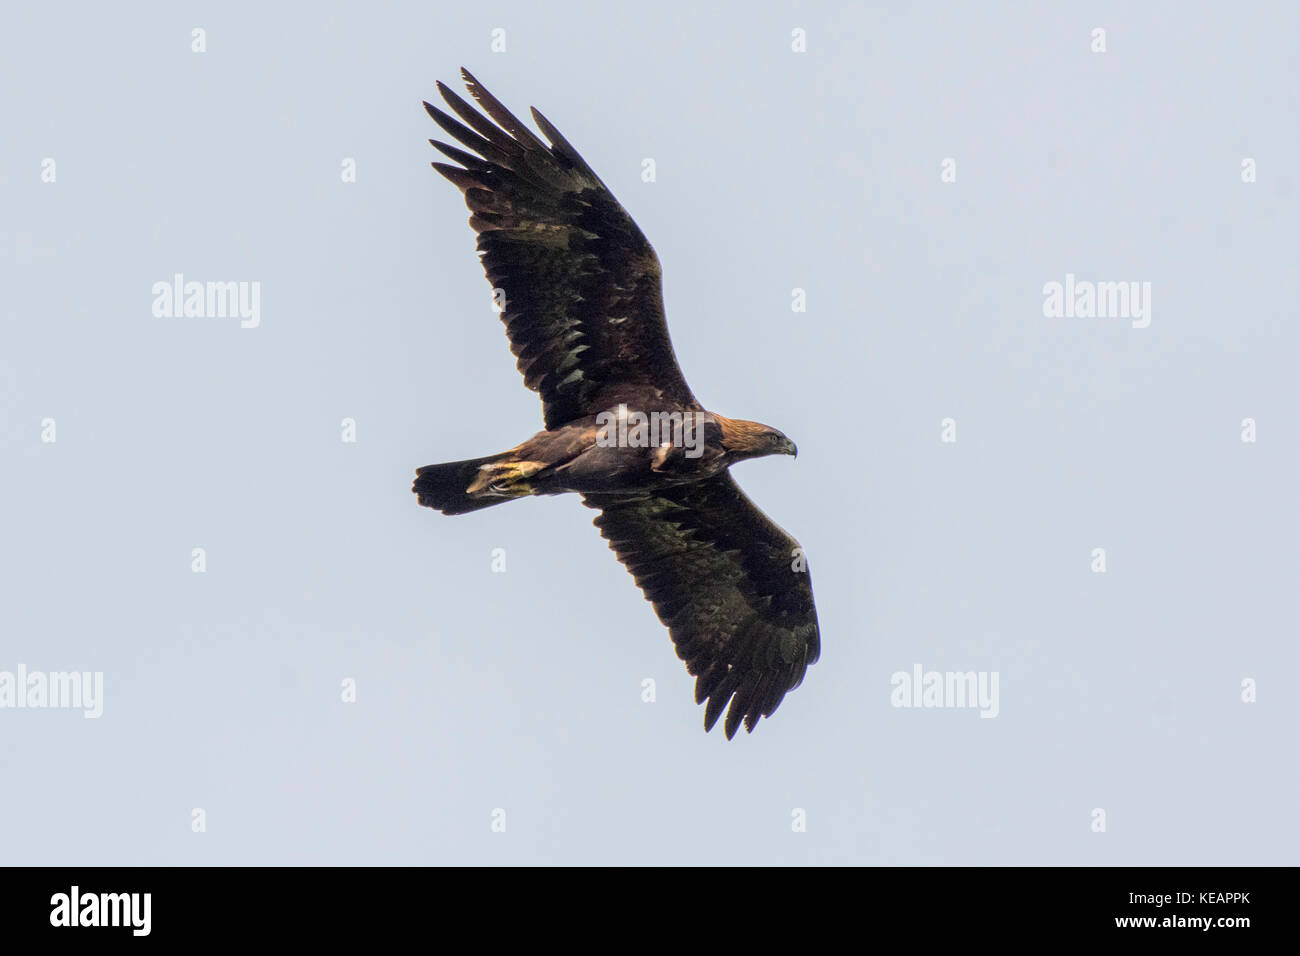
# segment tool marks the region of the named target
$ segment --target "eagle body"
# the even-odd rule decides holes
[[[794,453],[794,445],[778,431],[749,422],[737,423],[713,413],[690,410],[646,413],[621,407],[555,428],[541,431],[507,453],[474,460],[474,468],[466,469],[470,462],[453,463],[457,468],[434,464],[417,470],[416,490],[421,504],[452,514],[475,510],[515,497],[576,493],[598,495],[651,493],[713,477],[737,461],[770,453]],[[679,430],[651,429],[641,422],[665,420],[689,422]],[[669,436],[657,442],[660,430]]]
[[[724,734],[732,738],[742,721],[750,732],[762,716],[770,716],[819,655],[820,637],[807,563],[799,544],[751,503],[728,473],[739,460],[797,452],[794,443],[775,428],[706,411],[690,392],[673,352],[664,315],[658,258],[636,224],[563,136],[535,109],[531,114],[550,144],[544,143],[464,70],[461,75],[486,116],[441,83],[437,86],[455,117],[425,102],[427,112],[447,134],[472,152],[432,139],[431,144],[457,164],[432,164],[464,193],[483,265],[525,385],[542,396],[544,429],[513,448],[495,455],[419,467],[413,489],[420,504],[454,516],[529,496],[575,493],[600,513],[594,522],[668,628],[678,654],[696,680],[696,702],[705,704],[706,731],[726,712]]]

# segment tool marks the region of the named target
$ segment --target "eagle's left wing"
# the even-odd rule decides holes
[[[587,506],[602,510],[594,522],[670,631],[678,654],[696,680],[696,702],[707,702],[704,728],[711,729],[726,708],[725,733],[730,740],[743,718],[749,732],[762,716],[771,716],[787,692],[800,685],[808,665],[819,659],[819,632],[809,573],[798,543],[761,512],[726,473],[702,481],[635,496],[583,495]]]

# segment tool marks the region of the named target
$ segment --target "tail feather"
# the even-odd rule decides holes
[[[412,489],[417,494],[419,505],[436,509],[447,515],[462,514],[486,508],[509,500],[514,496],[483,492],[484,467],[512,458],[512,451],[480,458],[425,466],[417,469],[417,476]],[[471,494],[469,489],[477,484],[478,488]]]

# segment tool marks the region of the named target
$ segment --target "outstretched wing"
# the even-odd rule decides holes
[[[724,731],[730,740],[743,718],[749,732],[762,716],[771,716],[787,692],[801,683],[807,667],[819,658],[819,632],[810,579],[798,543],[762,513],[744,494],[727,472],[700,482],[633,497],[583,495],[586,505],[602,511],[594,522],[669,629],[678,654],[696,680],[696,703],[706,702],[705,729],[710,730],[727,707]]]
[[[504,296],[502,316],[524,383],[542,396],[546,428],[553,428],[633,398],[636,408],[658,400],[664,409],[699,408],[677,365],[664,319],[659,260],[639,228],[565,138],[535,108],[531,114],[551,145],[544,144],[466,71],[461,72],[469,91],[487,113],[487,118],[440,82],[437,88],[460,121],[426,102],[426,109],[443,130],[477,156],[442,142],[429,141],[458,165],[436,162],[432,165],[464,192],[487,278]]]

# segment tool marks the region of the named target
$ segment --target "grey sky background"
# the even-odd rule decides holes
[[[1300,13],[1293,4],[718,5],[553,4],[170,4],[153,11],[90,4],[6,6],[0,31],[0,542],[0,669],[103,671],[104,714],[0,709],[0,862],[23,864],[281,863],[1240,864],[1297,862],[1296,399]],[[419,105],[464,65],[521,117],[534,104],[567,136],[636,219],[661,257],[673,344],[690,383],[707,407],[782,428],[801,454],[737,467],[745,491],[808,550],[824,653],[774,717],[732,742],[702,731],[703,712],[665,631],[573,497],[524,501],[453,519],[417,507],[409,488],[415,466],[504,450],[540,428],[540,402],[522,387],[475,255],[463,199],[429,167],[436,128]],[[891,674],[923,668],[999,673],[1000,714],[891,707]],[[1066,277],[1152,283],[1152,320],[1044,318],[1042,286]],[[261,320],[153,317],[151,285],[186,278],[261,282]],[[1107,53],[1090,53],[1092,28],[1106,29]],[[357,680],[357,703],[340,702],[342,679]],[[207,549],[207,573],[191,573],[194,547]],[[340,182],[343,158],[356,158],[357,182]],[[507,573],[491,572],[492,548],[506,549]],[[791,52],[792,29],[807,30],[807,53]],[[807,290],[807,313],[791,312],[793,288]],[[1256,419],[1258,442],[1242,443],[1242,419]],[[192,28],[206,29],[207,52],[191,52]],[[1242,703],[1242,680],[1257,680],[1258,702]],[[1106,548],[1107,573],[1090,571],[1095,547]],[[490,832],[493,808],[506,810],[507,832]],[[42,419],[56,419],[57,442],[41,442]],[[641,702],[642,679],[657,681],[657,702]]]

